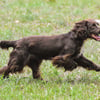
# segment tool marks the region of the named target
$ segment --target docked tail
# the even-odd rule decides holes
[[[9,49],[7,48],[11,47],[15,48],[16,46],[16,41],[0,41],[0,48],[5,49]]]

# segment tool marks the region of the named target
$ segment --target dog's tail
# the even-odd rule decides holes
[[[9,67],[5,66],[1,68],[0,69],[0,75],[4,73],[8,68]]]
[[[9,49],[7,48],[11,47],[15,48],[16,46],[16,41],[0,41],[0,48],[5,49]]]

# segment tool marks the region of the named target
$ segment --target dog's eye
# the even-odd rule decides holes
[[[96,24],[94,24],[91,26],[96,26]]]

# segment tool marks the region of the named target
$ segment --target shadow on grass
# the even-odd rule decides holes
[[[76,84],[84,83],[85,84],[93,84],[91,83],[98,85],[100,85],[100,81],[99,77],[93,77],[85,76],[87,77],[83,76],[79,78],[73,78],[68,76],[68,77],[65,78],[67,79],[63,79],[59,78],[59,79],[55,81],[56,83],[61,84],[66,82],[73,85]]]
[[[65,77],[58,76],[58,77],[49,78],[48,80],[44,79],[45,80],[33,79],[31,76],[27,77],[19,77],[13,76],[7,79],[3,79],[1,75],[0,80],[4,82],[4,83],[7,82],[11,82],[12,81],[16,84],[23,84],[21,83],[26,84],[34,84],[32,83],[36,84],[40,84],[38,83],[43,84],[52,83],[59,84],[66,83],[74,85],[74,84],[78,84],[82,83],[87,84],[93,84],[91,83],[98,85],[100,85],[100,81],[99,76],[93,77],[95,76],[91,76],[91,78],[89,75],[85,75],[84,77],[84,75],[79,77],[73,77],[70,75],[69,75]]]

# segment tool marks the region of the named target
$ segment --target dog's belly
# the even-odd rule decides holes
[[[61,48],[56,48],[58,47],[54,48],[48,47],[47,48],[41,47],[37,47],[35,48],[36,47],[32,48],[29,50],[30,53],[34,55],[40,57],[38,58],[47,59],[51,59],[51,58],[60,54]]]
[[[29,47],[29,51],[30,53],[42,58],[43,59],[48,59],[52,57],[57,56],[59,53],[60,55],[61,50],[63,50],[64,46],[64,45],[60,39],[48,39],[50,38],[46,39],[47,38],[36,41],[35,40],[28,44],[31,45]]]

